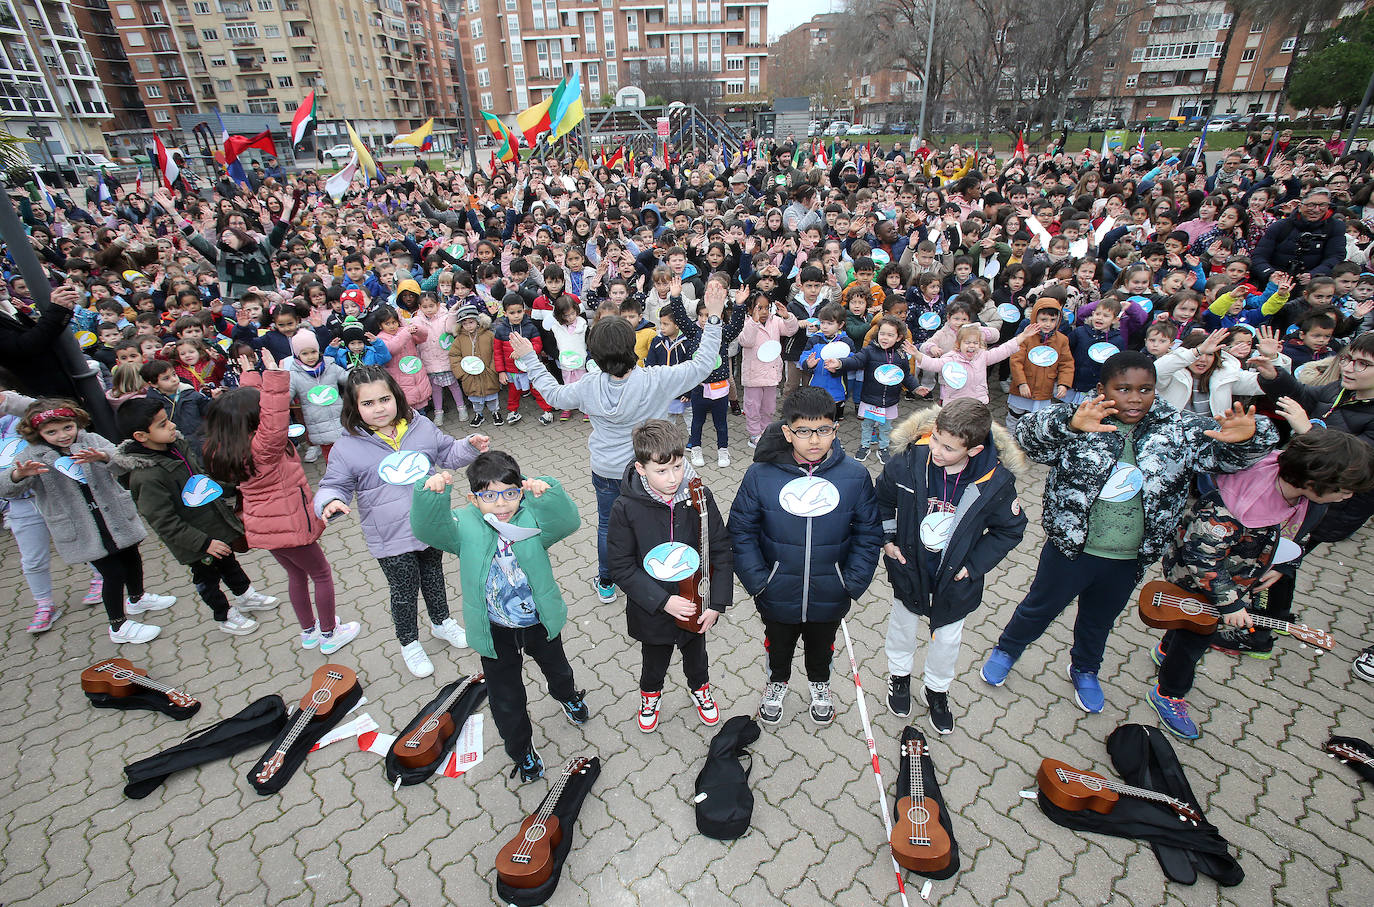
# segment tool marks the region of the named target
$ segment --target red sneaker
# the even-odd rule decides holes
[[[708,726],[715,726],[719,720],[719,712],[710,690],[708,683],[700,688],[691,692],[702,722]]]
[[[640,730],[645,733],[653,732],[657,728],[661,698],[661,693],[652,693],[641,691],[641,708],[638,715],[638,725]]]

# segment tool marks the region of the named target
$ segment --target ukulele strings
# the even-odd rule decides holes
[[[566,783],[574,769],[574,763],[570,762],[559,779],[549,793],[536,816],[536,821],[533,825],[544,826],[552,815]],[[531,854],[534,842],[526,837],[513,855],[528,858]]]
[[[1154,596],[1152,601],[1156,604],[1175,608],[1191,614],[1191,608],[1186,605],[1195,605],[1199,607],[1199,613],[1214,617],[1221,617],[1221,612],[1214,606],[1197,599],[1166,595],[1161,593]],[[1257,626],[1274,629],[1285,629],[1295,626],[1290,622],[1284,621],[1258,614],[1250,614]]]
[[[173,693],[185,696],[182,692],[174,687],[148,677],[114,665],[107,664],[96,668],[98,672],[110,673],[113,681],[127,680],[137,685],[144,686],[169,696]]]
[[[317,714],[320,703],[314,702],[314,694],[312,693],[311,704],[307,709],[303,710],[300,717],[286,737],[278,751],[284,753],[290,749],[311,719]],[[327,682],[316,692],[323,691],[330,694],[325,701],[332,697],[335,683],[343,678],[336,673],[330,672],[327,676]]]
[[[412,748],[418,747],[420,740],[424,734],[424,728],[430,718],[435,718],[450,709],[466,690],[471,681],[470,679],[452,693],[449,698],[424,721],[419,726],[414,733],[403,745]]]
[[[1076,782],[1082,784],[1090,789],[1095,785],[1100,785],[1110,790],[1139,798],[1172,805],[1182,803],[1177,799],[1161,793],[1144,788],[1136,787],[1112,780],[1080,772],[1059,768],[1056,773],[1062,782]]]
[[[918,816],[925,814],[924,803],[925,798],[923,769],[920,762],[920,749],[913,743],[909,755],[913,795],[913,808]],[[928,845],[932,842],[926,832],[927,819],[923,818],[918,822],[912,817],[913,834],[911,840],[912,844]]]

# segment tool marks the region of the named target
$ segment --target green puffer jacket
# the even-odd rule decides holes
[[[201,506],[192,507],[183,502],[182,492],[188,481],[199,473],[192,471],[193,460],[186,442],[179,439],[175,446],[176,456],[148,449],[137,441],[129,440],[120,445],[111,464],[112,472],[124,474],[139,513],[180,564],[192,564],[207,556],[206,550],[212,539],[231,544],[243,537],[243,527],[223,496]]]

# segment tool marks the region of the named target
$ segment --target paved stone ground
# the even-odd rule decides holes
[[[35,639],[23,632],[31,605],[11,536],[0,539],[0,605],[4,612],[0,699],[0,904],[484,904],[494,902],[493,855],[546,790],[545,782],[517,785],[492,729],[486,739],[486,760],[463,780],[441,779],[392,793],[377,757],[341,742],[314,755],[279,795],[259,798],[243,778],[258,752],[183,773],[142,802],[123,798],[121,768],[271,692],[299,698],[321,655],[299,651],[289,605],[249,637],[229,638],[214,629],[182,570],[155,539],[144,544],[150,589],[181,596],[153,645],[122,652],[205,700],[203,711],[185,725],[159,715],[92,710],[79,690],[79,670],[112,653],[100,615],[81,606],[88,568],[56,566],[57,591],[72,604],[56,630]],[[957,878],[934,884],[931,899],[952,905],[1120,904],[1142,905],[1367,905],[1374,901],[1374,817],[1355,774],[1319,751],[1331,731],[1374,739],[1374,702],[1347,667],[1363,641],[1374,639],[1370,533],[1317,553],[1299,581],[1299,604],[1313,623],[1333,628],[1339,648],[1321,659],[1285,640],[1271,662],[1209,654],[1192,701],[1206,736],[1175,746],[1211,819],[1238,849],[1247,878],[1231,890],[1203,878],[1194,886],[1167,885],[1150,850],[1125,840],[1076,834],[1054,825],[1022,797],[1043,754],[1096,769],[1110,768],[1103,741],[1118,723],[1156,720],[1143,699],[1152,670],[1147,647],[1154,638],[1128,609],[1111,641],[1103,671],[1107,711],[1088,717],[1073,704],[1063,667],[1072,628],[1064,618],[1022,660],[1006,687],[992,691],[976,677],[976,669],[1032,576],[1041,542],[1038,487],[1022,494],[1032,521],[1027,538],[990,583],[984,609],[972,617],[953,697],[959,727],[931,744],[965,860]],[[755,748],[753,828],[728,845],[696,834],[689,798],[711,734],[696,719],[674,664],[660,732],[643,736],[633,725],[638,650],[624,634],[623,601],[601,606],[589,590],[595,563],[595,511],[580,421],[544,428],[528,417],[522,425],[492,429],[496,446],[513,451],[530,473],[552,472],[583,507],[584,526],[552,554],[575,620],[565,631],[568,650],[595,717],[583,728],[571,727],[549,697],[533,697],[536,739],[551,769],[575,754],[599,753],[605,769],[576,826],[576,845],[553,903],[559,905],[898,904],[846,657],[836,660],[837,722],[818,731],[794,691],[783,724],[766,730]],[[423,637],[438,670],[429,680],[410,679],[398,661],[382,576],[362,544],[355,520],[332,525],[324,539],[339,582],[341,616],[362,619],[366,633],[336,658],[358,667],[374,718],[392,731],[457,673],[478,670],[478,657]],[[891,797],[902,721],[885,712],[882,642],[891,593],[882,572],[851,614],[850,625]],[[760,620],[746,600],[731,614],[711,643],[715,688],[725,716],[753,712],[763,676]],[[740,418],[731,418],[735,466],[703,472],[724,503],[749,462]],[[257,551],[244,559],[258,586],[285,599],[284,577],[271,558]],[[858,427],[850,418],[840,436],[853,449]]]

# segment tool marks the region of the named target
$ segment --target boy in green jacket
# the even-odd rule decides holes
[[[188,566],[198,593],[210,608],[220,629],[231,635],[246,635],[256,629],[258,623],[244,613],[275,609],[277,598],[258,593],[234,555],[233,544],[242,540],[244,529],[215,483],[195,469],[196,460],[162,405],[156,399],[136,398],[122,405],[117,413],[118,427],[126,440],[118,449],[111,465],[114,472],[123,474],[139,512],[177,561]],[[234,594],[232,606],[220,587],[221,582]]]
[[[466,469],[472,506],[450,509],[449,488],[455,481],[452,474],[444,470],[416,487],[411,517],[412,531],[421,542],[459,556],[464,618],[469,644],[481,656],[492,716],[509,755],[516,763],[511,773],[526,782],[542,777],[545,765],[533,745],[522,671],[524,652],[536,661],[570,722],[581,726],[589,717],[583,690],[578,690],[559,635],[567,619],[567,608],[550,563],[547,548],[574,532],[581,525],[577,507],[556,479],[525,479],[512,455],[499,450],[480,454]]]

